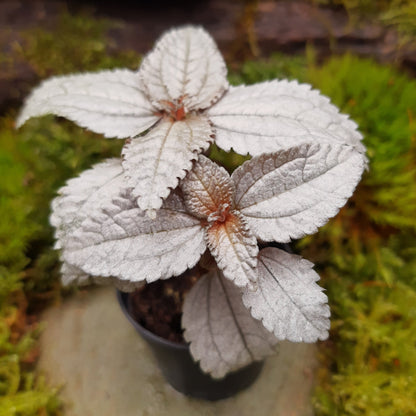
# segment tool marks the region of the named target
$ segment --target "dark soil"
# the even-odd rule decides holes
[[[183,331],[181,326],[182,308],[185,296],[189,291],[198,279],[202,272],[202,268],[196,267],[179,276],[165,280],[161,280],[146,285],[130,294],[128,304],[129,313],[135,318],[138,323],[150,331],[170,341],[181,343],[185,343],[183,336]]]
[[[202,257],[198,265],[179,276],[164,280],[159,280],[153,283],[147,284],[128,295],[128,311],[138,323],[153,333],[168,340],[179,343],[185,343],[183,336],[183,330],[181,326],[182,308],[185,297],[197,280],[210,269],[217,266],[215,261],[207,251]],[[270,246],[277,247],[290,253],[294,253],[289,244],[273,243],[260,244],[260,248]]]

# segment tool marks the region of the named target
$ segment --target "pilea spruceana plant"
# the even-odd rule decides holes
[[[201,28],[188,26],[166,32],[144,59],[138,71],[120,70],[56,77],[43,82],[28,98],[18,119],[19,126],[31,117],[51,113],[65,117],[107,137],[127,138],[120,158],[106,160],[68,181],[52,204],[51,222],[56,228],[56,248],[61,250],[63,283],[110,280],[122,290],[132,290],[144,284],[180,275],[204,258],[205,273],[187,295],[183,308],[182,326],[192,354],[204,371],[217,378],[272,353],[277,342],[285,339],[295,342],[312,342],[328,338],[330,314],[326,296],[316,282],[320,279],[309,261],[273,246],[272,242],[285,243],[314,232],[338,212],[353,192],[366,166],[365,149],[355,123],[309,85],[279,80],[247,86],[230,87],[226,78],[226,66],[212,38]],[[203,154],[214,141],[220,148],[253,156],[231,174]]]

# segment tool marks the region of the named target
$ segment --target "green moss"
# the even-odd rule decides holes
[[[402,36],[402,41],[405,42],[415,43],[416,33],[416,3],[411,0],[396,0],[391,2],[391,6],[385,9],[380,17],[381,21],[396,28]]]
[[[324,381],[318,389],[316,397],[316,410],[318,415],[358,415],[391,416],[404,415],[408,416],[416,414],[416,387],[413,376],[416,372],[416,306],[416,291],[402,283],[389,286],[375,282],[353,283],[348,275],[332,274],[326,285],[331,304],[333,333],[331,339],[334,344],[327,354],[336,370],[333,374],[322,374]]]
[[[216,144],[212,144],[209,150],[209,156],[210,158],[226,168],[229,173],[231,173],[239,166],[245,161],[251,157],[249,155],[245,156],[240,155],[232,151],[227,152],[219,148]]]
[[[43,414],[48,415],[57,414],[60,408],[60,403],[56,396],[56,392],[48,388],[43,385],[39,386],[35,386],[29,385],[27,391],[21,391],[17,393],[8,395],[0,398],[0,416],[22,416]],[[43,413],[38,413],[41,408]]]
[[[315,236],[304,239],[300,245],[304,250],[305,256],[321,264],[333,316],[330,348],[327,349],[326,361],[335,370],[325,373],[316,397],[317,415],[375,415],[390,416],[415,414],[416,404],[413,376],[416,370],[415,330],[416,270],[415,244],[416,240],[416,191],[415,184],[416,176],[414,104],[416,100],[416,83],[393,69],[381,66],[371,61],[349,56],[330,59],[322,68],[311,68],[308,74],[312,83],[332,98],[334,102],[357,121],[364,135],[371,166],[349,204]]]
[[[111,52],[115,45],[105,34],[108,30],[116,26],[114,22],[103,18],[99,19],[86,15],[76,15],[62,14],[61,18],[57,21],[55,26],[49,31],[39,28],[24,31],[21,35],[23,40],[21,46],[15,48],[16,54],[15,59],[22,60],[33,68],[38,76],[42,78],[54,75],[83,71],[94,71],[119,67],[128,67],[132,69],[138,68],[140,61],[136,53],[129,51],[117,52]]]
[[[309,245],[308,255],[324,263],[331,263],[344,271],[348,270],[359,279],[365,279],[370,276],[383,279],[391,283],[404,261],[397,252],[397,233],[413,235],[416,229],[416,189],[414,185],[416,178],[416,160],[415,145],[416,125],[413,118],[414,104],[416,100],[416,82],[390,68],[381,66],[371,61],[349,56],[334,58],[321,68],[314,68],[309,71],[310,80],[346,112],[350,114],[358,123],[364,135],[370,163],[370,171],[365,173],[362,181],[349,203],[340,213],[337,218],[321,229],[320,233],[303,241],[302,245]],[[409,236],[400,238],[402,247],[407,247]],[[372,260],[370,270],[364,260],[370,257]]]
[[[307,62],[313,59],[313,51],[308,49],[306,58],[302,55],[295,55],[291,56],[280,53],[274,53],[268,58],[263,60],[249,61],[244,62],[236,71],[231,71],[229,75],[230,83],[234,85],[243,84],[249,84],[276,79],[288,78],[303,81],[306,79],[307,69]]]

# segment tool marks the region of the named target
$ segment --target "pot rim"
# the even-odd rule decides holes
[[[122,310],[124,314],[137,331],[141,333],[146,337],[160,344],[165,345],[178,350],[184,351],[189,349],[189,343],[179,343],[172,341],[166,339],[150,331],[136,321],[130,313],[128,309],[127,300],[128,295],[129,297],[129,292],[123,292],[116,288],[116,293],[118,301]]]

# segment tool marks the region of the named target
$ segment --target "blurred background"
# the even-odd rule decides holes
[[[222,1],[218,0],[168,1],[94,1],[0,0],[0,415],[57,415],[65,413],[65,404],[60,397],[59,386],[50,385],[35,369],[41,350],[37,341],[42,331],[41,312],[77,291],[60,288],[58,255],[53,249],[53,232],[48,223],[50,201],[65,181],[103,158],[120,155],[121,141],[105,140],[66,121],[51,117],[32,120],[17,132],[14,128],[14,120],[25,95],[41,80],[52,75],[119,67],[138,68],[142,54],[149,50],[159,35],[170,27],[187,23],[203,25],[216,40],[228,66],[230,83],[247,84],[277,78],[288,78],[310,83],[327,95],[359,124],[368,152],[370,167],[349,204],[317,234],[295,243],[293,248],[316,264],[329,298],[333,316],[330,340],[319,344],[319,367],[315,375],[316,385],[311,404],[316,415],[352,415],[405,416],[416,415],[416,56],[416,2],[412,0],[272,0]],[[217,159],[230,168],[240,159],[234,155],[218,152]]]

